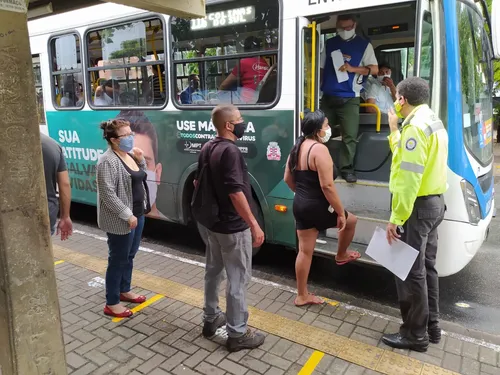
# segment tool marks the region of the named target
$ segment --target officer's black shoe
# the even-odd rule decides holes
[[[433,327],[429,327],[428,329],[429,341],[434,344],[439,344],[439,343],[441,339],[441,330],[438,325]]]
[[[393,348],[402,349],[408,349],[419,352],[426,352],[428,348],[429,344],[429,338],[427,337],[420,339],[416,340],[414,339],[410,339],[401,335],[399,332],[395,334],[387,334],[382,337],[383,343]]]
[[[346,182],[351,183],[356,183],[357,181],[357,177],[355,173],[350,172],[348,173],[342,173],[342,177]]]

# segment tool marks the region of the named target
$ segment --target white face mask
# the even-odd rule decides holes
[[[389,74],[388,74],[381,76],[377,76],[377,78],[381,83],[387,76],[387,78],[391,78],[391,75]]]
[[[320,138],[322,143],[326,143],[330,140],[332,133],[332,131],[330,127],[329,126],[327,130],[325,130],[325,134],[324,136]]]
[[[355,30],[353,27],[353,29],[348,31],[343,29],[337,29],[337,34],[344,40],[349,40],[355,36]]]
[[[152,207],[156,202],[158,186],[156,180],[156,173],[153,171],[148,170],[146,171],[147,177],[147,183],[149,192],[150,204]]]

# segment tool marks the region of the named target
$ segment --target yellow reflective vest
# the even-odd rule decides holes
[[[414,203],[417,197],[442,194],[447,190],[448,134],[443,124],[428,105],[422,105],[415,108],[403,123],[402,130],[390,133],[389,140],[391,150],[393,154],[390,178],[390,190],[393,195],[392,200],[392,211],[390,222],[402,226],[409,218],[413,210]]]

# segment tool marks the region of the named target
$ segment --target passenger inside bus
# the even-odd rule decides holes
[[[255,102],[254,97],[258,86],[270,68],[268,63],[262,56],[254,56],[241,59],[237,65],[233,69],[229,76],[224,80],[220,86],[220,90],[233,90],[237,84],[243,88],[242,93],[242,99],[248,103]],[[244,52],[249,53],[259,51],[261,50],[262,44],[261,40],[254,36],[248,36],[244,42]]]
[[[189,86],[181,92],[180,96],[180,100],[182,104],[191,104],[196,103],[201,101],[204,102],[204,98],[200,89],[200,77],[196,74],[191,74],[189,77]]]
[[[364,85],[364,90],[361,94],[362,99],[367,103],[374,104],[379,108],[381,112],[387,114],[389,110],[394,108],[394,102],[396,99],[396,87],[391,77],[391,67],[385,62],[379,64],[378,76],[369,76]],[[377,113],[376,108],[370,106],[366,107],[366,113]]]
[[[165,67],[162,63],[161,65],[152,66],[152,70],[153,74],[149,79],[150,83],[150,87],[152,88],[151,97],[152,104],[160,106],[164,104],[166,100],[165,87],[166,87],[165,72]]]
[[[101,95],[94,97],[94,105],[99,106],[109,106],[120,105],[120,86],[118,82],[112,79],[105,82],[101,87]]]

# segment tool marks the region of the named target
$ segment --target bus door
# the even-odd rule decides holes
[[[319,92],[319,35],[316,23],[304,17],[297,17],[297,33],[299,49],[298,57],[297,70],[297,134],[300,134],[300,121],[305,110],[314,111],[319,107],[319,100],[318,96]]]

